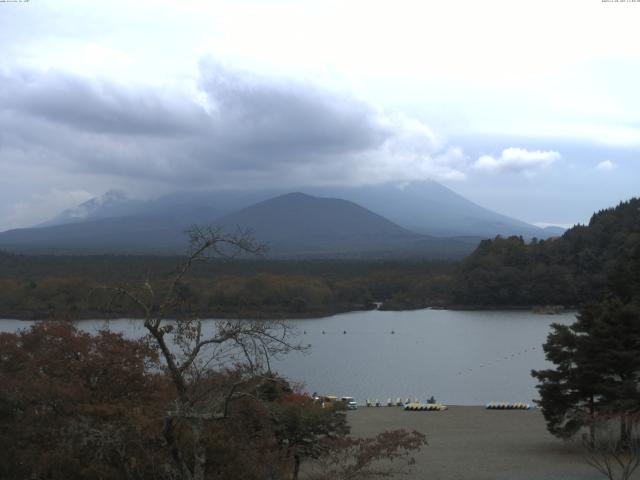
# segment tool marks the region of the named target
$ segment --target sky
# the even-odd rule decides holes
[[[317,185],[361,185],[422,180],[436,180],[484,207],[533,223],[567,226],[586,222],[595,211],[640,194],[640,2],[606,2],[601,0],[315,1],[201,1],[30,1],[0,1],[0,231],[37,224],[68,208],[115,188],[144,199],[177,190],[278,187],[298,190]]]

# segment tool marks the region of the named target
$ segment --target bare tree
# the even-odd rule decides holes
[[[638,430],[639,420],[638,416],[624,415],[624,419],[620,415],[602,416],[589,425],[592,435],[584,435],[582,441],[585,451],[585,461],[603,475],[610,480],[629,480],[640,465],[640,438]],[[619,430],[620,423],[624,425],[627,431],[625,436],[621,436]]]
[[[187,480],[203,480],[206,474],[207,454],[205,434],[207,423],[227,418],[230,402],[239,398],[256,395],[264,372],[270,373],[269,359],[280,354],[303,349],[300,345],[293,344],[291,340],[294,335],[290,326],[282,321],[226,320],[203,324],[201,320],[193,316],[169,318],[179,305],[182,281],[195,264],[211,256],[231,258],[246,254],[261,255],[265,247],[256,243],[247,230],[228,234],[219,228],[195,226],[188,230],[190,249],[185,261],[162,291],[156,291],[148,278],[142,289],[135,290],[125,287],[111,286],[102,288],[113,293],[111,301],[118,297],[123,297],[134,303],[143,314],[144,324],[151,340],[159,350],[167,372],[175,390],[175,398],[164,419],[163,435],[172,460],[173,470],[171,477]],[[207,376],[209,372],[234,367],[235,375],[223,385]],[[189,439],[186,447],[183,436],[186,428]]]
[[[374,437],[364,438],[343,437],[339,438],[328,438],[323,440],[324,454],[315,458],[305,478],[309,480],[363,480],[375,478],[387,478],[410,473],[412,466],[416,463],[411,453],[419,450],[427,443],[425,435],[417,431],[394,430],[383,432]]]

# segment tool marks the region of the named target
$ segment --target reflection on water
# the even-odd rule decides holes
[[[292,321],[298,326],[299,342],[312,345],[309,354],[292,353],[272,363],[273,369],[295,382],[304,383],[308,392],[354,396],[362,405],[366,399],[386,401],[390,397],[417,398],[423,401],[433,395],[439,402],[464,405],[484,404],[490,401],[530,401],[537,397],[534,380],[530,375],[530,370],[547,367],[541,345],[545,340],[552,322],[571,324],[575,319],[573,314],[549,316],[533,314],[529,312],[419,310],[400,312],[369,311],[349,313],[324,318]],[[79,326],[89,332],[106,326],[135,339],[146,332],[140,320],[121,319],[109,321],[84,321]],[[0,331],[11,331],[28,326],[28,322],[0,320]]]

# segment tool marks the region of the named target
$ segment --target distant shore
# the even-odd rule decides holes
[[[428,310],[473,311],[529,311],[542,315],[557,315],[576,311],[577,309],[554,306],[528,306],[500,305],[496,306],[472,305],[430,306],[414,308],[390,308],[383,305],[379,308],[368,305],[357,308],[353,306],[303,312],[252,310],[244,310],[233,312],[226,310],[212,310],[198,313],[193,315],[203,319],[250,319],[261,320],[292,319],[311,319],[322,318],[346,313],[366,311],[405,311]],[[76,321],[89,320],[112,320],[122,318],[141,318],[135,313],[120,312],[108,313],[97,311],[66,316],[59,316],[51,312],[0,312],[0,319],[8,319],[30,321],[53,319],[60,319]]]

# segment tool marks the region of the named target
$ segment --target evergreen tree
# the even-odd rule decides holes
[[[623,443],[629,437],[631,417],[640,410],[640,304],[630,301],[625,303],[616,296],[599,303],[594,303],[582,308],[575,323],[570,326],[553,324],[553,330],[544,346],[547,359],[556,365],[555,369],[533,371],[532,375],[540,381],[538,388],[541,398],[540,403],[550,433],[562,438],[570,437],[586,426],[591,427],[591,438],[593,442],[596,418],[620,418],[620,439]]]

